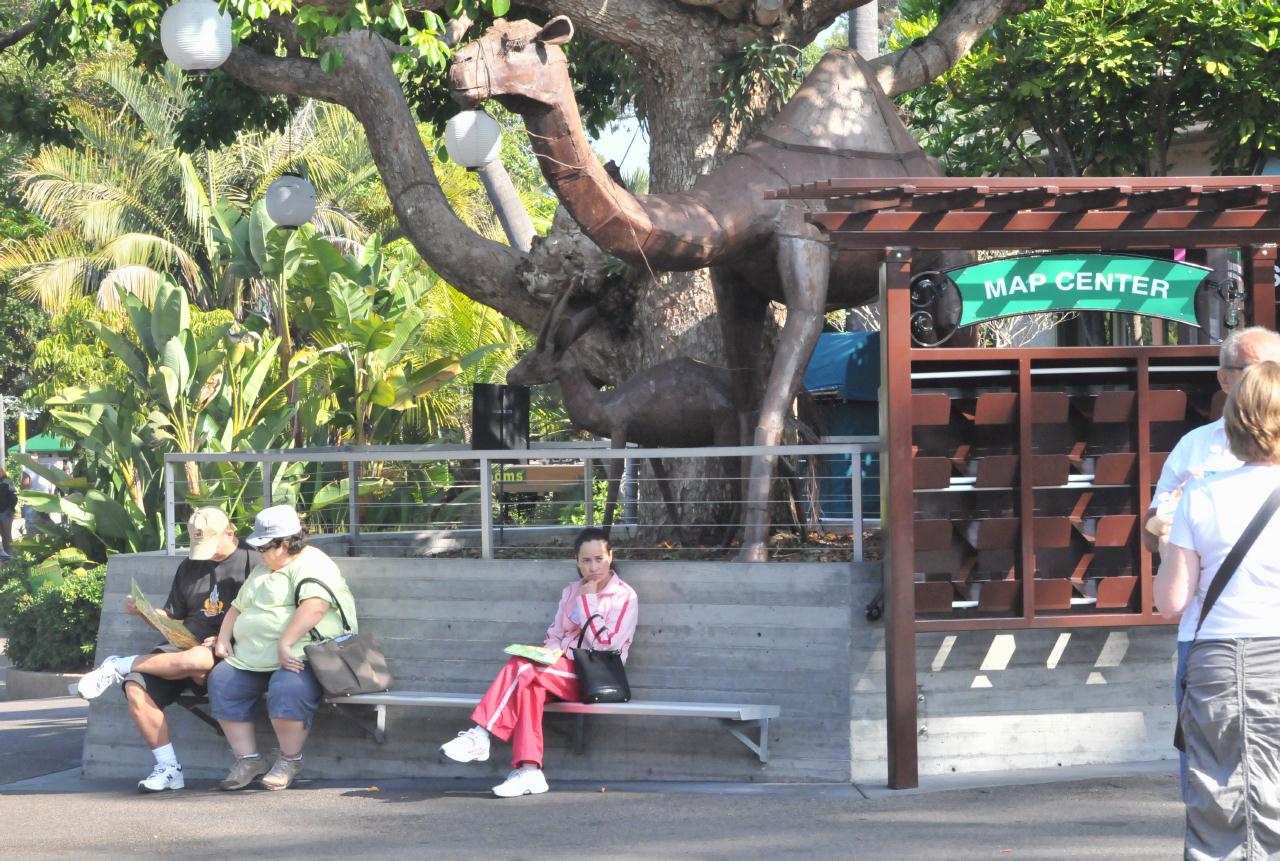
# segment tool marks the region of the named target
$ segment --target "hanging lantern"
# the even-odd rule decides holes
[[[161,22],[161,40],[163,51],[169,60],[184,71],[206,71],[219,67],[228,57],[232,48],[230,15],[220,11],[215,0],[181,0],[164,12]]]
[[[445,128],[445,143],[450,159],[468,170],[477,169],[498,158],[501,144],[501,129],[498,122],[482,110],[467,110],[459,113],[447,121]]]
[[[265,204],[267,215],[278,226],[293,229],[308,221],[314,213],[316,206],[316,192],[311,183],[298,174],[286,172],[269,185],[265,197]]]

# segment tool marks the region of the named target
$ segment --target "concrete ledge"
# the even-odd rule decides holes
[[[84,674],[75,674],[27,671],[11,667],[6,671],[5,692],[6,700],[43,699],[57,697],[68,697],[69,686],[77,682]]]

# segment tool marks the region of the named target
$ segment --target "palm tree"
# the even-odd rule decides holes
[[[202,308],[227,307],[239,312],[240,285],[221,270],[211,225],[214,208],[222,202],[248,207],[284,170],[302,168],[318,188],[318,207],[314,220],[321,233],[361,240],[366,231],[344,205],[377,180],[359,126],[344,109],[307,102],[281,133],[243,134],[235,144],[218,151],[181,152],[177,146],[177,120],[192,97],[183,87],[179,71],[170,65],[151,76],[120,62],[111,62],[96,73],[118,104],[103,106],[75,100],[68,111],[82,144],[76,147],[46,145],[15,174],[28,207],[54,227],[46,235],[0,245],[0,277],[11,275],[18,290],[55,313],[76,296],[95,292],[104,306],[116,302],[118,286],[146,298],[165,274],[185,288],[192,302]]]

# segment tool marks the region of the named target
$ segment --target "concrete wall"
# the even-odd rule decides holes
[[[882,785],[886,780],[883,625],[866,621],[862,612],[880,586],[879,565],[815,564],[739,565],[732,563],[624,562],[623,575],[641,594],[641,618],[628,669],[636,699],[778,703],[784,714],[770,726],[771,762],[765,767],[710,719],[588,718],[586,753],[572,753],[572,717],[547,715],[547,769],[553,779],[628,780],[849,781]],[[1173,629],[1137,629],[976,633],[921,636],[918,652],[921,775],[1165,759],[1171,755]],[[506,643],[540,641],[560,590],[573,572],[568,562],[339,558],[359,602],[362,628],[379,636],[402,689],[480,693],[501,663]],[[436,747],[468,724],[463,710],[391,709],[387,743],[379,746],[334,716],[322,713],[307,749],[308,773],[332,777],[504,775],[510,748],[498,744],[489,764],[465,766],[442,760]],[[177,560],[146,554],[115,557],[110,563],[98,656],[146,651],[156,639],[147,626],[119,611],[133,576],[150,596],[163,597]],[[84,765],[91,776],[137,777],[151,762],[117,694],[109,693],[92,704]],[[220,737],[180,709],[169,715],[184,768],[195,776],[221,776],[230,760]],[[265,723],[258,734],[264,751],[273,746]]]

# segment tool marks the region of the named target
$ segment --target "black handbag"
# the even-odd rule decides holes
[[[340,616],[344,633],[327,641],[313,629],[309,632],[312,642],[304,647],[308,665],[328,696],[347,696],[355,694],[388,691],[393,683],[393,677],[388,668],[386,658],[371,635],[353,633],[342,606],[329,586],[315,578],[305,578],[296,585],[294,597],[295,608],[299,603],[300,589],[307,583],[316,583],[328,593]]]
[[[578,681],[581,701],[586,704],[599,703],[620,703],[630,701],[631,694],[620,651],[588,649],[582,647],[583,640],[593,618],[604,618],[598,614],[593,614],[585,621],[576,646],[571,649]]]
[[[1280,487],[1276,487],[1264,502],[1244,530],[1216,573],[1207,590],[1192,641],[1196,639],[1208,614],[1250,548],[1280,506]],[[1174,748],[1185,754],[1185,739],[1180,713],[1175,717]],[[1181,692],[1184,699],[1186,688],[1186,672],[1181,680]]]

